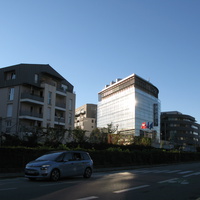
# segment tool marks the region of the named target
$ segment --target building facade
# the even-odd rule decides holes
[[[161,140],[164,141],[173,146],[177,146],[181,147],[186,148],[189,150],[193,148],[194,147],[200,146],[200,124],[196,123],[196,122],[195,118],[189,115],[182,114],[181,112],[176,111],[172,111],[170,112],[162,112],[161,115]]]
[[[86,130],[86,134],[90,134],[97,126],[97,119],[96,121],[97,115],[97,105],[95,104],[86,104],[76,109],[75,114],[75,128],[78,127],[84,130]]]
[[[49,65],[29,64],[19,64],[13,66],[2,68],[0,70],[0,125],[0,132],[13,134],[27,132],[31,132],[31,129],[35,127],[45,127],[43,128],[52,127],[54,128],[61,127],[68,129],[74,129],[75,99],[75,95],[73,91],[73,86]]]
[[[147,135],[152,137],[153,135],[159,142],[160,138],[160,102],[158,96],[159,90],[153,85],[149,82],[134,74],[133,74],[123,79],[118,79],[114,82],[112,82],[103,89],[99,94],[99,99],[97,113],[97,127],[107,127],[107,124],[112,124],[115,128],[118,133],[134,134],[136,136],[142,136]],[[144,127],[140,127],[145,123],[147,125]]]

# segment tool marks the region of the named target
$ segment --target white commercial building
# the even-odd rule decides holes
[[[158,97],[159,90],[155,86],[149,82],[134,74],[133,74],[123,79],[117,79],[116,82],[112,82],[103,89],[99,94],[99,99],[97,111],[97,127],[102,128],[112,123],[113,127],[115,127],[116,133],[133,134],[136,136],[147,136],[156,138],[158,142],[160,139],[160,101]]]

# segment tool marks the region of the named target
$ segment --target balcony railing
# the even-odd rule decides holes
[[[20,116],[26,116],[38,118],[43,118],[43,114],[33,112],[25,111],[21,111],[20,114]]]
[[[66,104],[64,103],[56,103],[56,107],[65,108],[66,108]]]
[[[34,95],[27,93],[22,93],[21,95],[21,99],[29,99],[37,101],[44,102],[44,98],[36,95]]]
[[[61,87],[57,87],[57,91],[59,91],[65,93],[66,93],[66,89],[65,89]]]
[[[58,124],[61,123],[65,123],[65,118],[61,117],[59,117],[55,116],[55,120],[54,118],[55,122],[58,122]]]

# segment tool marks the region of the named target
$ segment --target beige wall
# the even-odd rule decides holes
[[[96,115],[94,108],[96,108],[98,107],[94,104],[86,104],[76,109],[75,114],[76,115],[75,120],[75,127],[80,127],[82,129],[87,131],[86,133],[88,134],[92,132],[92,130],[96,128],[96,118],[94,117],[89,117]]]
[[[55,108],[54,104],[55,106],[56,92],[56,87],[48,84],[44,84],[43,87],[44,85],[44,98],[43,115],[43,127],[47,127],[47,124],[50,124],[50,127],[54,127],[54,120],[55,112]],[[51,104],[48,104],[48,97],[50,91],[52,93],[51,100]],[[51,111],[50,114],[50,118],[49,115],[49,110]]]

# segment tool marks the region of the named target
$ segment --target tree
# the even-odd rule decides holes
[[[50,146],[57,146],[63,143],[64,143],[65,134],[67,130],[68,129],[61,128],[63,127],[59,128],[54,128],[50,127],[48,128],[44,128],[43,131],[44,144]]]
[[[103,129],[103,128],[101,129],[98,128],[94,129],[91,133],[89,140],[89,142],[94,143],[108,143],[108,136],[107,129]]]
[[[151,138],[138,136],[135,136],[134,139],[133,143],[136,145],[149,146],[151,146]]]
[[[86,132],[87,131],[82,129],[78,127],[73,130],[72,131],[72,135],[74,142],[81,143],[85,142],[86,138],[85,134]]]

